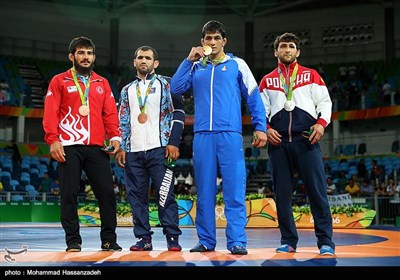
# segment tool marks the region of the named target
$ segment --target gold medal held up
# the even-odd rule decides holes
[[[88,115],[90,110],[89,111],[89,107],[85,105],[81,105],[78,110],[79,114],[83,116],[87,116]]]
[[[138,117],[138,122],[142,124],[146,123],[148,119],[148,117],[146,113],[140,113]]]

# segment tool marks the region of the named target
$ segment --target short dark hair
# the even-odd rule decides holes
[[[287,32],[281,35],[277,36],[274,42],[274,49],[277,50],[280,42],[294,42],[296,46],[297,49],[300,49],[300,44],[301,44],[300,40],[296,35],[292,33]]]
[[[69,45],[69,52],[72,54],[74,54],[77,48],[80,47],[89,48],[93,48],[93,53],[95,53],[95,46],[92,40],[86,37],[82,36],[72,39]]]
[[[202,38],[204,38],[207,33],[220,33],[223,38],[225,38],[226,35],[225,28],[221,22],[214,20],[210,20],[203,26],[202,31]]]
[[[158,60],[158,54],[157,52],[153,47],[149,46],[142,46],[138,48],[137,48],[134,54],[134,59],[136,59],[137,55],[140,50],[142,51],[146,51],[151,50],[153,52],[153,56],[154,60]]]

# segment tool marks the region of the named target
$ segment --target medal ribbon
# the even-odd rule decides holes
[[[78,81],[76,72],[75,71],[72,67],[71,69],[71,72],[73,77],[74,83],[76,86],[80,95],[81,103],[81,104],[86,106],[87,104],[87,100],[90,87],[90,78],[91,77],[87,78],[86,83],[85,83],[84,79],[81,79],[85,86],[85,93],[84,95]]]
[[[207,62],[210,60],[214,65],[217,65],[222,62],[225,57],[225,54],[224,54],[218,59],[213,59],[213,60],[208,57],[210,56],[207,56],[203,59],[202,64],[203,67],[205,67]]]
[[[139,106],[141,113],[144,113],[145,109],[145,107],[149,93],[150,93],[151,89],[156,77],[156,74],[154,74],[147,88],[145,98],[143,102],[140,90],[139,81],[136,85],[136,91],[139,104]]]
[[[289,81],[289,89],[288,86],[282,71],[278,65],[278,70],[280,77],[281,83],[283,86],[284,91],[287,96],[287,100],[289,101],[292,100],[292,93],[295,79],[297,74],[298,68],[298,64],[296,64]]]

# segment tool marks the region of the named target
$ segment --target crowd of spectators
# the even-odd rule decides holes
[[[386,106],[391,106],[400,105],[400,74],[398,71],[400,62],[396,61],[388,66],[382,61],[339,64],[325,65],[322,63],[315,67],[327,84],[334,106],[333,111],[341,111],[365,109]],[[10,84],[10,80],[8,76],[1,77],[0,104],[5,105],[31,107],[35,106],[30,97],[32,93],[32,88],[19,77],[13,77],[18,73],[14,71],[10,76],[13,80],[17,80],[21,82]],[[117,102],[119,98],[119,93],[122,87],[130,81],[133,74],[133,68],[124,64],[120,66],[97,66],[99,72],[109,80]],[[37,67],[43,76],[42,90],[44,96],[47,90],[47,85],[49,77],[45,70],[41,69],[41,64],[37,62]],[[193,115],[193,104],[192,95],[188,94],[184,96],[186,111]],[[166,73],[174,73],[174,69],[162,69]],[[242,109],[246,115],[246,107],[243,105]],[[11,59],[7,62],[18,64]],[[3,69],[2,73],[6,73],[8,68]],[[14,59],[18,61],[19,57]],[[14,90],[13,87],[19,87]],[[0,67],[4,67],[1,63]],[[55,74],[53,70],[51,74]]]

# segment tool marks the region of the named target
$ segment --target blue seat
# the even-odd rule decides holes
[[[29,173],[30,169],[30,167],[29,163],[24,162],[24,163],[21,164],[21,172],[24,172]]]
[[[4,184],[10,185],[11,178],[12,180],[11,173],[8,171],[4,171],[4,170],[0,172],[0,179],[4,186]]]
[[[356,144],[348,144],[344,147],[343,154],[346,156],[354,156],[356,153]]]
[[[28,198],[29,196],[30,200],[36,200],[36,198],[39,194],[38,192],[33,185],[27,185],[25,186],[25,190],[28,194]]]
[[[30,174],[25,172],[21,172],[20,181],[23,182],[21,181],[26,181],[30,182]]]
[[[20,184],[18,180],[16,180],[12,179],[10,182],[10,186],[11,186],[13,191],[16,191],[19,185]]]
[[[11,196],[11,201],[15,202],[22,201],[23,201],[23,197],[19,194],[15,194]]]
[[[13,167],[12,163],[8,162],[4,162],[2,165],[2,171],[4,171],[12,173],[13,171]]]
[[[41,164],[43,164],[47,166],[48,166],[50,161],[49,158],[45,157],[41,157],[43,158],[39,158],[41,159],[39,160]]]

